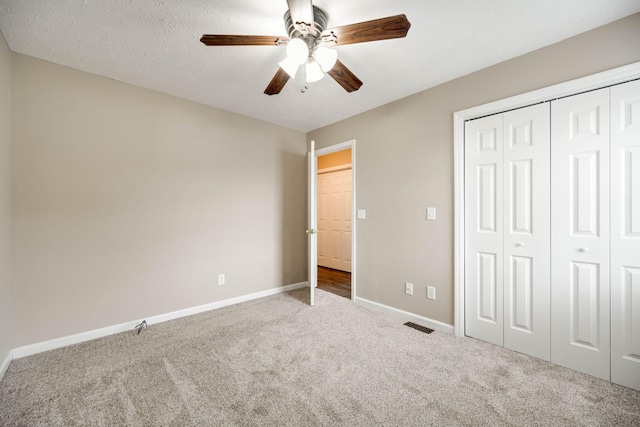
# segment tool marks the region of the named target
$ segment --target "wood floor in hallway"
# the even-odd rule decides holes
[[[318,269],[318,288],[331,293],[348,298],[351,298],[351,273],[319,266]]]

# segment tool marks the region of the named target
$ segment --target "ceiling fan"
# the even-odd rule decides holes
[[[287,57],[279,63],[279,69],[263,93],[270,95],[278,94],[290,78],[294,78],[299,68],[304,70],[306,84],[320,80],[326,73],[330,76],[348,92],[356,91],[363,85],[362,81],[341,62],[337,58],[337,51],[329,48],[334,46],[405,37],[411,25],[404,14],[327,29],[327,16],[324,11],[313,5],[311,0],[287,0],[289,10],[284,14],[285,27],[290,36],[234,35],[203,35],[199,41],[208,46],[286,46]]]

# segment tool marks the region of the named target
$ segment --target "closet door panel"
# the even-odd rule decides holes
[[[330,267],[329,251],[328,246],[330,243],[329,220],[330,201],[329,196],[329,181],[326,174],[321,174],[317,176],[318,206],[318,236],[317,240],[318,254],[318,266]]]
[[[491,116],[467,122],[465,128],[465,301],[466,335],[503,346],[503,210],[502,189],[503,185],[502,156],[502,116]]]
[[[329,261],[329,267],[340,270],[342,268],[343,250],[342,240],[343,226],[343,216],[342,177],[342,171],[327,173],[329,181],[329,195],[331,208],[329,212],[329,232],[332,236],[328,239],[331,243]]]
[[[610,379],[610,368],[609,279],[610,275],[609,252],[609,88],[552,101],[551,179],[553,183],[552,193],[551,236],[552,263],[551,304],[551,361],[605,379]]]
[[[320,173],[317,178],[318,192],[318,265],[342,271],[351,272],[351,203],[351,190],[352,176],[351,169],[346,170]]]
[[[611,88],[611,152],[612,160],[611,205],[611,345],[611,381],[640,390],[640,80],[616,86]]]
[[[341,204],[342,208],[341,212],[342,218],[341,244],[342,248],[342,257],[340,261],[340,266],[338,269],[342,271],[351,272],[351,235],[352,229],[351,225],[352,199],[352,173],[351,169],[341,171],[341,184],[342,190],[341,194],[342,202]]]
[[[549,103],[545,103],[504,113],[504,156],[503,160],[504,174],[504,276],[505,280],[504,291],[504,346],[508,348],[546,360],[550,360],[550,179],[549,171],[550,163]]]

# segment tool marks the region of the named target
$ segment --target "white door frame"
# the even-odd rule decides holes
[[[315,301],[315,289],[317,286],[317,157],[315,154],[315,143],[312,139],[310,143],[310,151],[308,155],[308,226],[307,230],[308,240],[308,261],[310,296],[310,305],[314,307]]]
[[[592,75],[512,97],[456,112],[453,116],[454,124],[454,287],[454,335],[459,336],[465,336],[464,328],[465,322],[464,279],[465,275],[464,264],[464,209],[464,131],[465,121],[522,107],[584,92],[640,78],[640,62],[631,64]]]
[[[357,227],[356,218],[356,141],[355,139],[318,149],[315,150],[315,156],[317,157],[336,152],[345,150],[351,148],[351,154],[352,186],[351,221],[352,226],[351,245],[351,301],[355,302],[356,294],[356,231]],[[316,188],[316,193],[315,197],[317,197],[317,185]]]

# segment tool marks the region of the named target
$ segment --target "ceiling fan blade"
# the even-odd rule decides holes
[[[337,82],[348,92],[356,91],[362,86],[363,82],[340,61],[336,60],[334,67],[327,73]]]
[[[328,29],[322,32],[321,39],[326,42],[332,42],[335,37],[335,45],[342,45],[365,42],[405,37],[411,25],[404,14],[384,18]]]
[[[276,73],[267,87],[264,92],[264,93],[268,95],[272,95],[279,94],[289,79],[291,77],[283,69],[279,67]]]
[[[243,35],[208,35],[206,34],[201,37],[200,41],[207,46],[240,46],[244,45],[249,46],[274,46],[285,45],[289,42],[289,37],[277,36]]]
[[[311,32],[314,26],[314,17],[312,1],[310,0],[287,0],[291,17],[294,25],[297,30],[304,34]],[[306,25],[299,25],[304,24]]]

